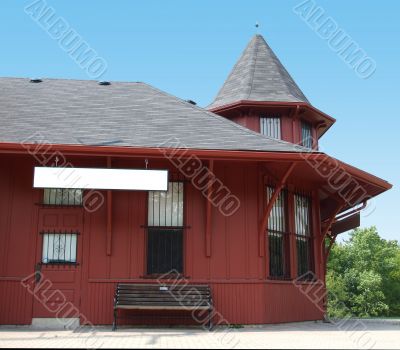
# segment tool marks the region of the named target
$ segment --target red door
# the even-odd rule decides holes
[[[33,318],[73,318],[79,316],[78,312],[80,300],[80,287],[82,260],[83,208],[63,208],[41,208],[39,211],[38,232],[37,243],[35,287],[33,313]]]

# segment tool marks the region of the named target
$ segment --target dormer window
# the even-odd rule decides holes
[[[264,116],[260,117],[260,130],[261,134],[277,139],[281,139],[281,120],[280,116]]]
[[[313,141],[312,130],[312,126],[310,123],[303,121],[301,123],[301,145],[305,147],[311,149],[313,148]]]

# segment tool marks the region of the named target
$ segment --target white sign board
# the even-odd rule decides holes
[[[134,190],[157,191],[168,191],[168,170],[145,170],[133,169],[79,168],[35,167],[34,172],[34,188],[57,188],[80,189],[118,190]]]

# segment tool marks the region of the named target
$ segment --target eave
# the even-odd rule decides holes
[[[321,138],[326,132],[336,121],[336,119],[332,117],[318,109],[308,103],[304,102],[295,102],[273,101],[259,101],[241,100],[233,103],[209,109],[212,112],[217,114],[227,112],[231,110],[236,109],[242,107],[252,108],[257,107],[264,107],[287,108],[299,108],[309,112],[310,116],[321,121],[321,124],[319,130],[318,137]]]
[[[323,153],[319,152],[302,153],[300,152],[270,152],[254,151],[232,150],[181,149],[167,148],[150,148],[130,147],[100,146],[45,144],[47,151],[50,147],[52,152],[59,152],[66,155],[106,157],[146,157],[163,158],[168,155],[185,158],[192,156],[196,156],[201,159],[216,160],[264,161],[291,162],[324,162],[341,165],[340,167],[356,178],[368,183],[379,188],[381,192],[391,189],[392,185],[386,181],[362,170],[340,161]],[[0,154],[31,154],[35,152],[40,153],[39,144],[4,143],[0,143]]]

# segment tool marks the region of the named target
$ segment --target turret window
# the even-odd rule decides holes
[[[261,134],[277,139],[281,139],[281,120],[279,116],[262,116],[260,119],[260,130]]]
[[[301,134],[302,140],[302,145],[307,148],[311,149],[314,147],[313,146],[312,125],[310,123],[303,121],[302,120],[301,126],[301,130],[302,136]]]

